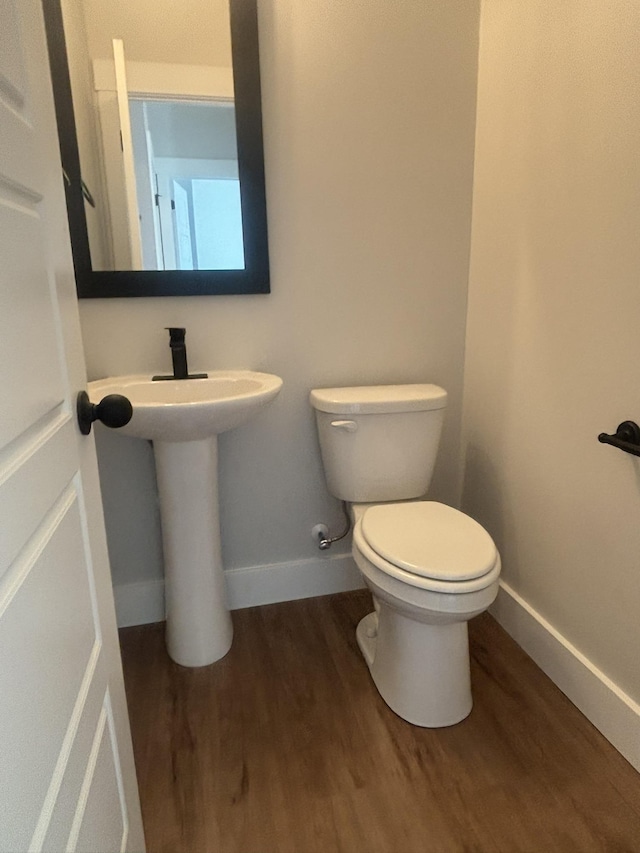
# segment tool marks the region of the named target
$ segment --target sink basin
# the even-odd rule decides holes
[[[144,439],[178,442],[200,440],[240,426],[270,402],[280,392],[282,380],[274,375],[246,370],[209,371],[207,379],[168,380],[152,381],[152,375],[132,375],[108,378],[89,383],[88,391],[91,402],[97,403],[107,394],[122,394],[129,399],[133,407],[132,421],[120,429],[121,433]]]
[[[232,620],[227,606],[220,537],[217,464],[218,456],[217,435],[243,424],[275,398],[282,387],[282,380],[274,375],[244,370],[211,371],[206,379],[152,381],[151,375],[130,375],[105,379],[89,383],[88,390],[90,401],[97,404],[108,394],[122,394],[130,400],[133,410],[132,419],[117,432],[153,441],[160,507],[165,569],[166,639],[168,653],[176,663],[191,667],[208,665],[224,656],[230,648],[233,635]]]

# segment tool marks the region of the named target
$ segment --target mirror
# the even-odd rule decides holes
[[[142,0],[43,0],[76,278],[79,297],[102,297],[260,293],[269,292],[269,277],[256,0]]]

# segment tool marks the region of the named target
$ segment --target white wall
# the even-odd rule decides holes
[[[166,325],[186,325],[191,368],[251,368],[278,373],[285,381],[280,398],[254,422],[221,437],[222,526],[226,566],[243,567],[310,559],[320,556],[309,534],[318,521],[341,527],[340,506],[327,493],[322,474],[313,417],[307,401],[310,388],[336,384],[430,381],[444,385],[451,399],[431,496],[456,505],[460,491],[459,436],[469,246],[478,27],[478,4],[464,0],[388,4],[388,0],[344,3],[340,0],[263,0],[259,3],[265,147],[272,284],[271,295],[82,301],[80,305],[90,378],[120,373],[165,371],[171,366]],[[114,580],[120,583],[157,578],[161,572],[150,446],[113,435],[102,441],[101,460]]]
[[[215,160],[237,160],[235,113],[232,103],[186,103],[172,100],[166,101],[158,101],[151,100],[145,102],[148,129],[152,138],[154,155],[158,157]]]
[[[125,41],[125,53],[130,61],[225,66],[231,66],[231,50],[228,0],[189,0],[185,3],[178,0],[74,0],[84,11],[87,23],[90,55],[95,58],[112,59],[112,39],[119,38]]]
[[[640,242],[637,235],[640,204],[640,65],[638,58],[640,7],[636,0],[564,0],[485,0],[482,11],[476,156],[465,390],[466,469],[463,506],[489,528],[502,551],[505,581],[525,603],[634,700],[640,700],[640,670],[638,666],[638,615],[640,611],[640,463],[635,458],[596,442],[599,432],[612,432],[623,419],[640,420],[637,367],[640,362]]]

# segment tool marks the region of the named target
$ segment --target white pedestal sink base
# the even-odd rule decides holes
[[[148,373],[113,377],[89,383],[89,398],[96,405],[107,394],[123,394],[133,406],[133,417],[121,430],[123,434],[154,441],[164,549],[167,616],[167,645],[170,656],[179,664],[192,667],[203,666],[214,662],[226,654],[232,643],[232,623],[227,607],[220,543],[217,473],[217,435],[240,426],[255,416],[277,396],[282,386],[281,377],[248,370],[208,370],[208,378],[156,381]]]
[[[204,666],[222,658],[230,650],[233,634],[231,617],[227,607],[220,541],[217,472],[217,435],[203,440],[175,442],[154,441],[154,448],[160,504],[165,568],[166,622],[166,641],[169,654],[177,664],[192,667]]]

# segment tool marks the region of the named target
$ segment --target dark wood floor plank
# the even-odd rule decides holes
[[[434,730],[414,728],[396,716],[378,695],[355,641],[355,625],[372,607],[367,592],[356,592],[234,612],[235,644],[226,658],[212,666],[190,671],[171,662],[165,653],[162,624],[121,631],[122,652],[146,835],[149,853],[496,853],[574,853],[640,851],[640,777],[486,613],[470,624],[474,708],[469,718],[453,728]]]

